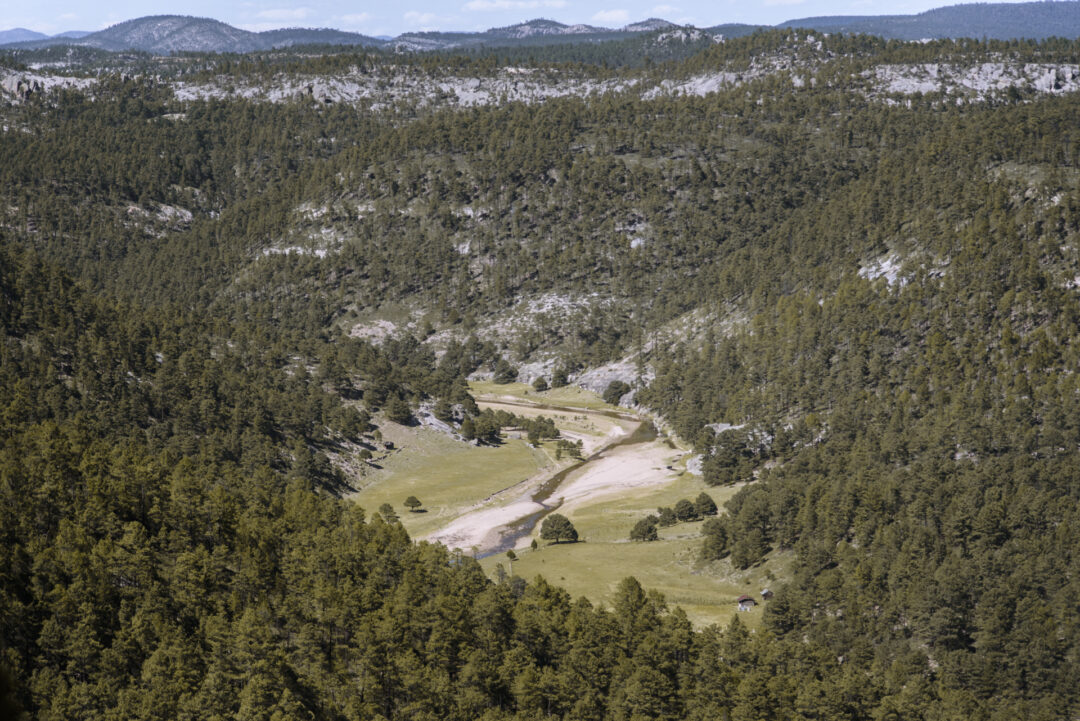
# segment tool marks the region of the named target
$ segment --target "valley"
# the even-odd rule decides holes
[[[1080,39],[937,39],[915,42],[798,27],[726,35],[650,24],[566,33],[582,42],[544,42],[575,26],[543,22],[475,34],[476,44],[425,51],[399,44],[273,46],[325,33],[253,31],[151,17],[80,44],[0,49],[0,717],[17,719],[302,718],[320,721],[653,721],[1075,720],[1080,699],[1080,233]],[[1078,15],[1080,3],[977,7],[986,18]],[[173,52],[193,37],[248,43],[249,53]],[[153,41],[155,26],[169,33],[161,50],[109,51],[129,36]],[[433,46],[465,38],[427,32],[412,39]],[[973,17],[963,10],[920,15],[920,22]]]
[[[650,421],[604,403],[597,395],[571,386],[540,393],[523,384],[496,385],[479,381],[471,386],[479,406],[526,416],[547,416],[555,421],[564,439],[583,442],[583,461],[556,459],[555,442],[547,441],[525,458],[526,442],[513,433],[497,447],[474,446],[447,440],[446,434],[423,427],[383,426],[382,438],[393,439],[397,453],[377,462],[382,467],[355,480],[360,489],[349,498],[372,512],[386,502],[394,506],[410,535],[477,557],[492,577],[509,567],[528,580],[540,574],[595,603],[611,604],[619,582],[628,575],[661,592],[698,626],[727,622],[736,614],[736,597],[781,583],[789,554],[779,554],[752,570],[739,572],[726,562],[703,563],[697,558],[701,522],[682,523],[661,530],[659,541],[644,543],[629,541],[631,527],[643,517],[707,490],[720,506],[742,486],[708,490],[699,476],[687,471],[686,463],[694,452],[668,435],[658,436]],[[539,537],[540,521],[552,510],[567,516],[581,535],[578,543],[553,544]],[[407,512],[400,503],[411,494],[424,502],[423,512]],[[740,617],[752,628],[760,622],[760,608]],[[509,563],[505,551],[514,550],[517,559]]]

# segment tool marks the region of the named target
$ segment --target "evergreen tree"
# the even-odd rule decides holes
[[[399,397],[395,397],[390,399],[385,409],[386,417],[392,421],[404,425],[410,424],[413,420],[412,411],[407,403]]]
[[[680,499],[676,504],[674,508],[674,514],[677,520],[684,522],[690,521],[699,520],[700,516],[697,511],[695,504],[687,499]]]
[[[708,494],[701,492],[694,502],[694,506],[695,512],[698,517],[705,517],[717,515],[718,511],[716,504]]]
[[[640,520],[635,524],[630,533],[630,540],[635,541],[654,541],[659,539],[657,529],[658,519],[656,516],[650,515],[645,518]]]
[[[540,537],[545,540],[549,540],[559,543],[564,540],[575,543],[578,539],[578,534],[572,523],[564,515],[553,513],[546,516],[541,526]]]
[[[630,386],[624,382],[616,380],[611,382],[605,390],[602,396],[605,402],[613,405],[617,405],[622,397],[631,391]]]
[[[495,365],[493,379],[495,383],[502,384],[508,384],[516,381],[518,376],[518,370],[511,365],[505,358],[499,358]]]

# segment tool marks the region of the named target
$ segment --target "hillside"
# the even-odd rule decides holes
[[[998,3],[971,3],[937,8],[914,15],[851,16],[810,17],[790,20],[776,26],[782,28],[807,28],[833,33],[864,33],[892,39],[915,40],[943,38],[1040,39],[1055,37],[1072,38],[1080,36],[1080,4],[1071,0],[1054,2]]]
[[[561,63],[480,53],[280,52],[240,57],[131,55],[124,70],[91,63],[77,70],[5,68],[0,148],[0,659],[14,702],[38,718],[165,716],[360,719],[986,719],[1073,719],[1080,704],[1080,421],[1075,413],[1080,355],[1080,44],[1070,41],[893,41],[777,29],[737,38],[698,37],[693,54],[659,63]],[[597,393],[668,435],[602,452],[562,489],[559,510],[580,527],[583,543],[537,538],[507,575],[490,559],[410,539],[407,527],[435,539],[523,475],[563,469],[627,420],[573,386]],[[626,573],[638,564],[699,622]],[[702,489],[722,505],[714,518],[683,512]],[[551,424],[538,420],[573,392],[581,404]],[[393,507],[421,490],[431,515]],[[624,462],[642,483],[611,488]],[[763,599],[752,612],[736,611],[733,596]],[[640,521],[657,533],[629,539]],[[723,593],[727,614],[706,607]]]
[[[241,53],[302,45],[359,45],[371,47],[389,46],[399,50],[440,50],[484,46],[529,46],[622,39],[674,25],[654,19],[618,30],[582,25],[568,26],[554,21],[540,19],[477,33],[407,33],[388,41],[334,29],[291,28],[256,32],[242,30],[213,19],[170,15],[136,18],[90,34],[63,34],[51,37],[29,31],[4,31],[11,36],[0,36],[0,45],[9,44],[24,49],[40,48],[58,45],[75,45],[117,52],[132,50],[156,53],[193,52],[218,52]]]
[[[49,37],[45,34],[21,28],[15,28],[13,29],[0,31],[0,45],[11,43],[27,42],[44,39]]]
[[[703,31],[654,17],[615,29],[581,24],[570,25],[542,18],[479,32],[407,32],[393,38],[376,38],[329,28],[291,28],[252,33],[209,18],[162,15],[132,19],[94,33],[71,32],[50,36],[19,28],[0,32],[0,46],[29,50],[68,44],[116,52],[136,50],[151,53],[206,52],[243,53],[304,45],[385,47],[397,52],[425,52],[507,48],[528,52],[557,46],[562,60],[594,62],[594,58],[577,54],[572,48],[603,43],[632,41],[636,36],[670,32],[703,33],[716,38],[735,38],[769,27],[726,22]],[[959,38],[1012,40],[1080,37],[1080,3],[1071,0],[1052,2],[1001,3],[973,3],[938,8],[914,15],[846,16],[824,16],[793,19],[779,24],[775,28],[797,28],[844,34],[868,34],[887,39],[912,40]]]
[[[328,29],[309,29],[295,28],[274,30],[257,33],[242,30],[213,19],[171,15],[142,17],[117,24],[100,31],[89,33],[66,33],[46,38],[14,38],[5,42],[26,49],[65,45],[94,48],[114,52],[135,50],[144,52],[166,54],[178,52],[217,52],[242,53],[296,45],[356,45],[379,46],[384,42],[360,34]]]

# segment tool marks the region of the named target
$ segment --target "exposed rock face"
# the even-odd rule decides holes
[[[339,99],[339,95],[335,91],[335,89],[323,83],[310,83],[303,86],[295,92],[293,98],[300,100],[311,100],[318,103],[327,104],[331,104],[335,102]]]
[[[687,461],[686,468],[687,472],[698,477],[703,475],[703,466],[704,456],[699,454],[694,456]]]
[[[26,100],[33,94],[41,92],[43,87],[41,83],[38,79],[15,76],[9,76],[0,81],[0,87],[7,93],[21,100]]]
[[[647,20],[627,25],[623,28],[623,32],[651,32],[659,30],[665,30],[678,27],[675,23],[659,18],[649,18]]]
[[[639,370],[636,363],[628,359],[611,363],[586,371],[572,381],[575,385],[594,392],[602,394],[613,381],[621,381],[635,388],[639,379]],[[648,382],[652,377],[651,369],[646,369],[642,380]]]
[[[715,43],[719,43],[723,41],[723,36],[719,34],[711,34],[695,28],[681,28],[673,26],[671,30],[663,32],[656,36],[654,43],[659,46],[675,43],[684,43],[696,42],[707,39]]]
[[[543,19],[534,19],[534,20],[503,28],[496,28],[489,30],[486,34],[493,37],[517,39],[526,38],[541,35],[568,35],[601,32],[611,32],[605,28],[601,28],[584,25],[576,25],[570,26],[554,21]]]
[[[946,92],[982,100],[989,94],[1014,88],[1052,94],[1059,94],[1080,90],[1080,66],[1000,62],[992,62],[967,66],[939,63],[903,65],[880,65],[871,72],[878,92],[890,94],[904,94]]]
[[[224,77],[219,81],[199,84],[176,83],[173,89],[178,100],[202,100],[240,97],[264,102],[286,102],[292,100],[312,100],[322,103],[375,103],[381,107],[403,101],[416,103],[420,106],[450,106],[469,107],[499,104],[504,101],[534,103],[557,97],[590,97],[627,90],[636,84],[637,78],[601,80],[565,75],[536,73],[531,69],[507,68],[492,76],[479,77],[429,76],[405,73],[391,68],[380,74],[353,72],[335,75],[298,77],[294,75],[281,75],[271,79],[248,83]]]
[[[0,76],[0,96],[5,96],[17,102],[24,102],[32,96],[38,94],[42,94],[59,87],[84,89],[93,86],[97,81],[91,78],[79,78],[38,74],[33,74],[9,71],[8,74]]]
[[[659,79],[647,75],[598,78],[585,73],[548,68],[506,67],[477,77],[445,72],[417,73],[404,66],[385,65],[374,70],[355,68],[331,74],[280,73],[272,77],[225,76],[197,83],[180,80],[166,81],[179,101],[237,98],[266,102],[308,101],[319,105],[354,104],[376,111],[403,103],[417,107],[477,107],[511,102],[538,103],[561,97],[589,98],[609,94],[636,94],[647,100],[668,96],[701,96],[728,90],[771,76],[794,91],[816,87],[820,69],[841,58],[812,34],[793,38],[786,47],[752,58],[748,64],[723,67],[695,76]],[[937,63],[884,64],[858,69],[844,79],[852,90],[891,105],[905,100],[900,96],[943,93],[958,103],[983,102],[1011,93],[1056,95],[1080,91],[1080,65],[1068,63],[1025,63],[994,53],[985,61]],[[0,96],[19,103],[36,94],[44,94],[58,87],[85,89],[93,87],[97,79],[52,75],[46,71],[0,71]],[[658,34],[657,41],[674,34],[683,40],[702,40],[701,30],[679,28]],[[636,247],[649,240],[647,236],[632,234],[629,241]],[[172,24],[144,30],[154,37]],[[838,82],[833,74],[828,82]]]

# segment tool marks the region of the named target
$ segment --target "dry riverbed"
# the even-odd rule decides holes
[[[546,407],[511,398],[482,396],[477,399],[480,407],[507,411],[520,416],[545,416],[554,419],[562,435],[569,440],[581,440],[585,461],[572,470],[574,463],[554,463],[548,469],[483,502],[443,527],[427,535],[425,539],[483,555],[509,547],[529,545],[528,534],[543,515],[561,506],[570,499],[613,492],[629,483],[656,480],[651,474],[627,473],[627,463],[634,465],[633,455],[623,451],[646,444],[622,445],[640,430],[643,421],[626,414],[564,407]],[[669,456],[673,450],[664,446]]]
[[[748,571],[737,571],[726,561],[701,564],[701,523],[684,523],[660,530],[661,540],[653,543],[632,543],[627,538],[634,523],[658,508],[707,491],[721,507],[738,488],[707,488],[699,477],[685,471],[690,450],[657,433],[649,421],[602,403],[596,395],[571,388],[540,394],[519,383],[513,387],[472,388],[480,406],[524,416],[545,416],[554,420],[563,438],[582,441],[585,462],[556,457],[554,441],[533,448],[521,439],[508,437],[500,447],[473,446],[427,428],[407,428],[384,423],[384,434],[401,449],[376,474],[367,476],[355,499],[371,511],[385,500],[399,509],[406,495],[415,494],[425,503],[426,514],[401,513],[403,523],[414,538],[436,541],[480,558],[482,566],[493,576],[510,564],[503,551],[516,549],[512,573],[530,579],[540,575],[595,603],[609,603],[621,578],[633,575],[645,586],[663,592],[671,604],[681,606],[696,625],[727,622],[735,613],[735,598],[745,593],[754,595],[786,575],[787,557],[781,554]],[[542,517],[555,510],[568,517],[580,533],[581,543],[552,545],[538,538]],[[739,616],[753,628],[760,620],[761,608]]]

